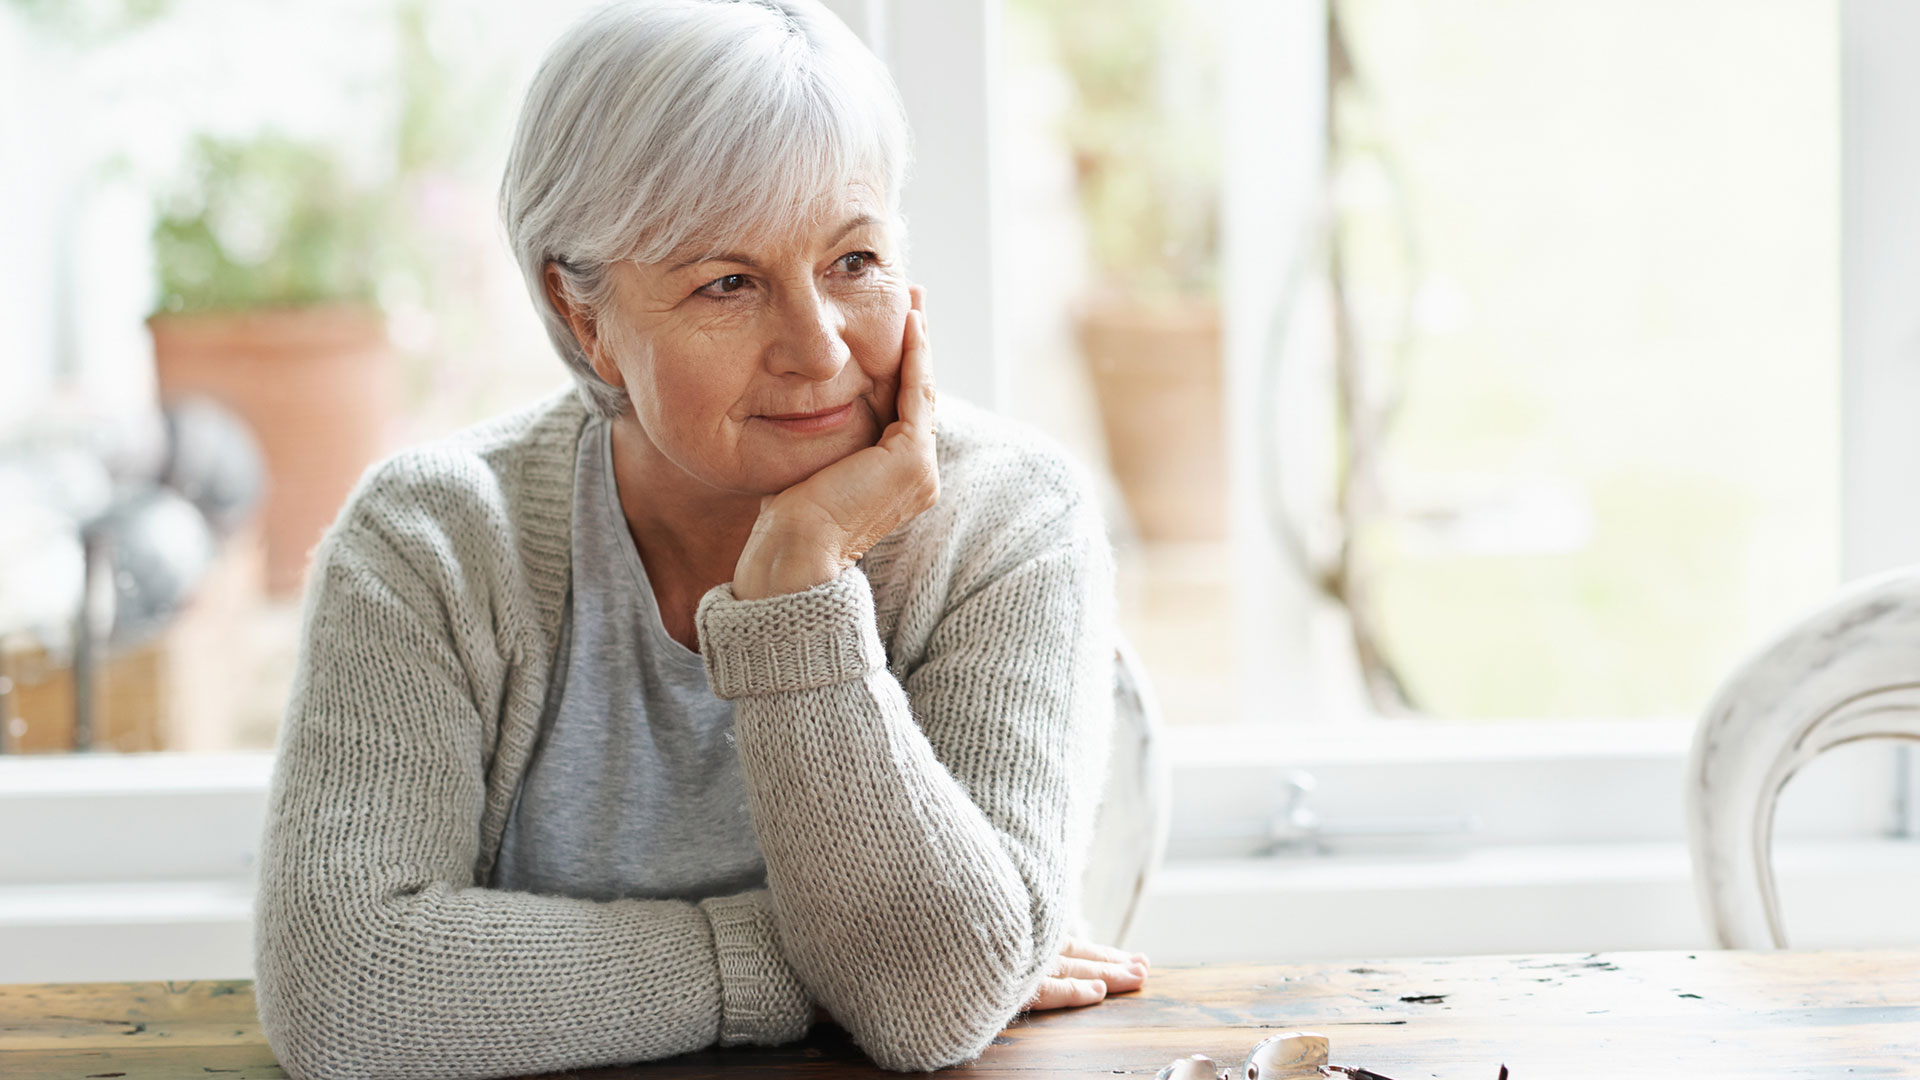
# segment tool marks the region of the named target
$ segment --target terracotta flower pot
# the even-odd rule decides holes
[[[148,320],[154,341],[158,386],[162,400],[204,394],[233,410],[251,427],[262,448],[269,479],[264,513],[267,589],[278,596],[298,592],[310,553],[366,467],[383,453],[396,410],[395,370],[381,315],[365,307],[342,305],[232,313],[158,314]]]
[[[1144,539],[1166,541],[1212,541],[1226,535],[1226,470],[1220,316],[1217,304],[1196,301],[1164,306],[1103,302],[1083,309],[1076,320],[1082,352],[1089,366],[1114,474]]]

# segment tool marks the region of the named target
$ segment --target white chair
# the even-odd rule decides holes
[[[1890,573],[1855,585],[1747,662],[1724,683],[1697,728],[1688,774],[1688,827],[1696,887],[1709,925],[1724,948],[1753,949],[1785,948],[1770,851],[1776,801],[1785,783],[1814,757],[1840,744],[1876,737],[1920,738],[1920,567]]]
[[[1168,770],[1160,737],[1161,717],[1143,666],[1124,641],[1117,650],[1115,670],[1115,709],[1110,760],[1088,861],[1082,881],[1082,934],[1103,945],[1122,946],[1148,884],[1166,846],[1170,810]]]

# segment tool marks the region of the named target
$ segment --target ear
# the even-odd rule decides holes
[[[590,362],[596,374],[604,381],[613,386],[623,386],[623,376],[602,345],[593,314],[582,305],[574,303],[565,287],[560,268],[550,260],[544,267],[543,284],[550,303],[565,319],[573,335]]]

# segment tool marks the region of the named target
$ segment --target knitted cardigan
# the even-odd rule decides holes
[[[569,392],[447,440],[405,452],[369,471],[315,554],[301,652],[273,780],[255,921],[257,993],[264,1033],[293,1077],[476,1078],[566,1070],[663,1057],[714,1045],[775,1044],[803,1036],[817,1002],[884,1068],[926,1070],[974,1058],[1030,998],[1072,920],[1109,736],[1113,659],[1111,555],[1088,484],[1059,454],[1005,421],[944,398],[937,446],[941,499],[833,581],[803,593],[743,602],[724,584],[702,598],[696,621],[713,691],[736,704],[735,733],[768,887],[704,900],[590,900],[488,889],[490,872],[555,679],[555,651],[569,584],[572,466],[586,411]]]

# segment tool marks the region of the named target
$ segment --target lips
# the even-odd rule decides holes
[[[847,409],[851,403],[810,412],[801,412],[781,414],[762,414],[764,419],[779,421],[794,421],[823,418]]]
[[[763,414],[758,418],[778,429],[794,433],[814,433],[836,428],[850,421],[854,415],[855,403],[851,401],[843,405],[827,409],[804,412],[779,414]]]

